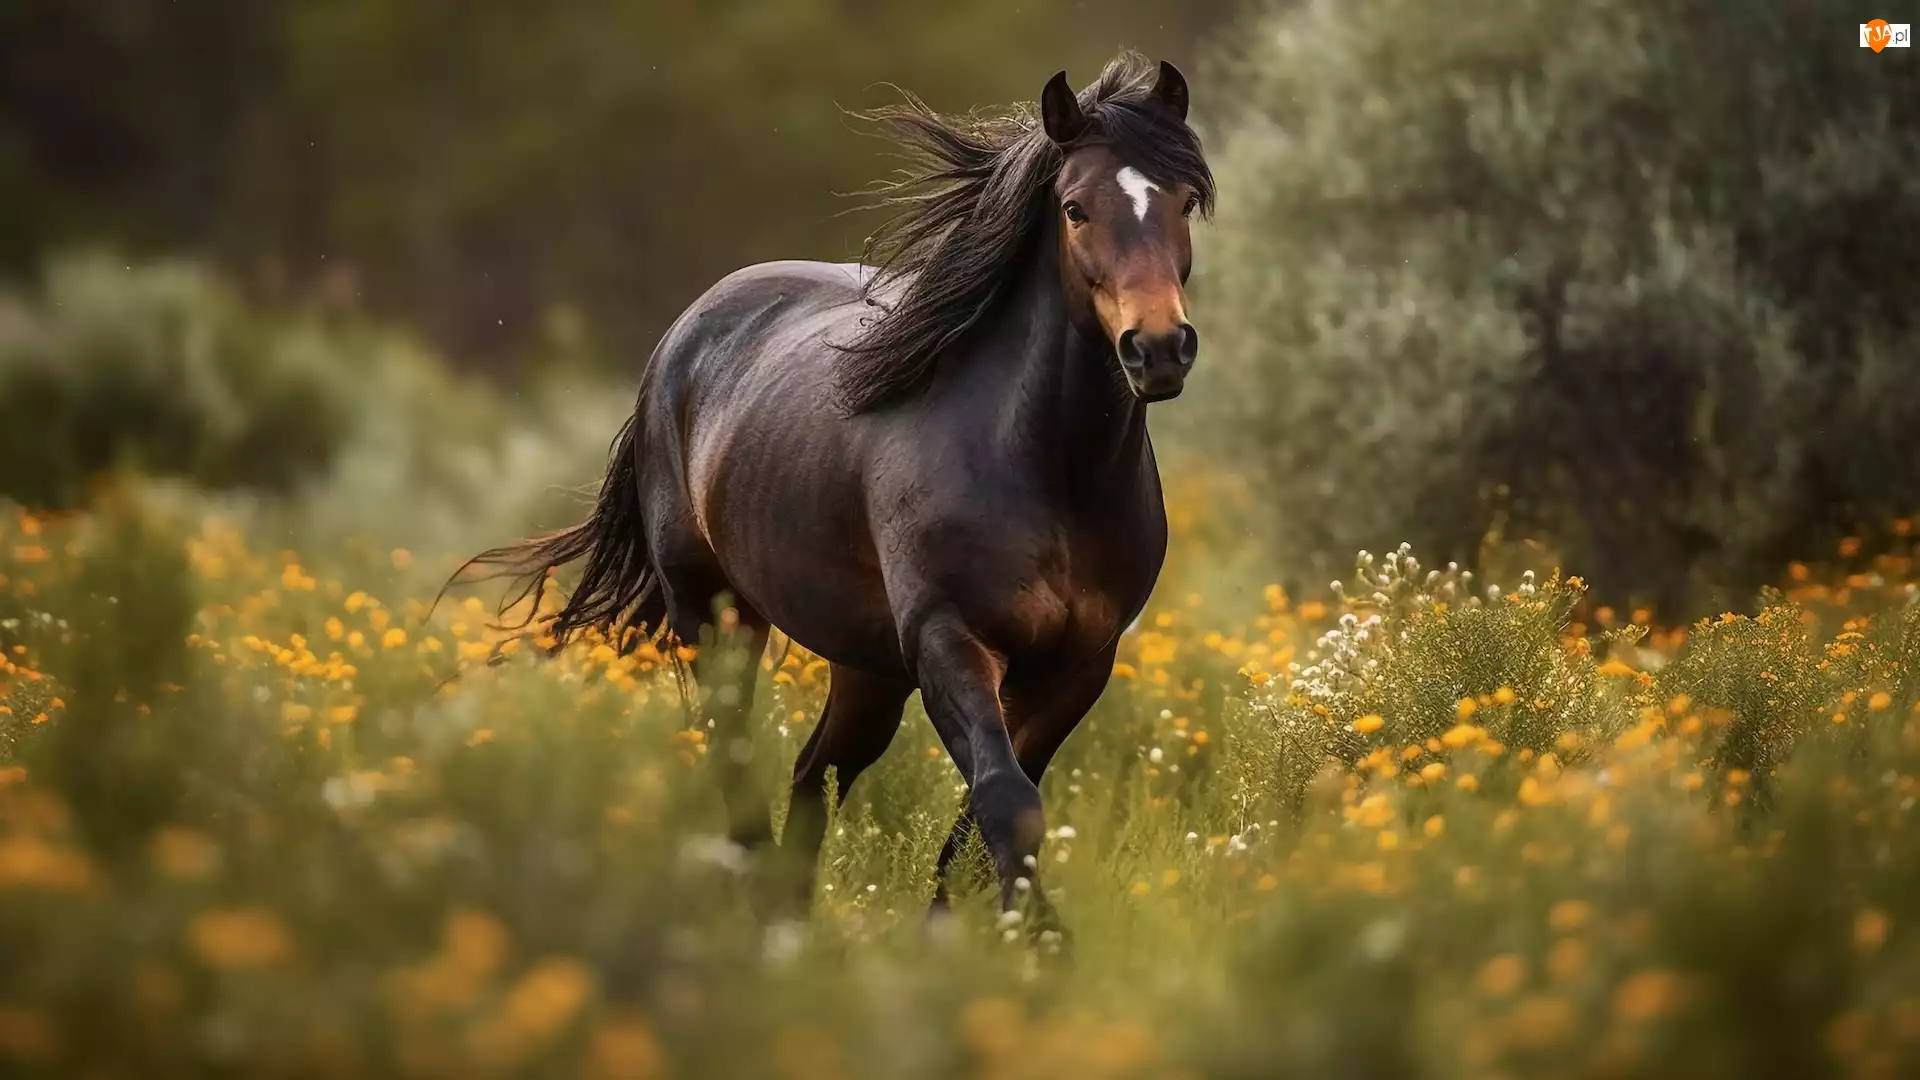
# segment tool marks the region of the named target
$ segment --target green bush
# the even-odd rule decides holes
[[[1920,470],[1906,444],[1920,417],[1920,399],[1896,388],[1920,345],[1911,298],[1920,284],[1920,259],[1900,237],[1920,226],[1920,120],[1891,103],[1915,98],[1920,73],[1855,46],[1858,12],[1839,3],[1616,0],[1574,5],[1363,0],[1274,5],[1233,38],[1216,65],[1208,132],[1223,195],[1218,227],[1206,236],[1196,300],[1217,365],[1194,385],[1212,407],[1194,412],[1219,449],[1262,467],[1278,535],[1291,561],[1330,570],[1329,554],[1407,540],[1438,556],[1471,561],[1489,530],[1538,534],[1615,593],[1680,606],[1695,570],[1739,602],[1788,555],[1819,550],[1840,530],[1920,502]]]
[[[572,355],[546,357],[547,369],[512,395],[452,372],[441,359],[401,333],[251,306],[201,266],[186,262],[128,264],[105,255],[72,254],[52,261],[37,294],[0,296],[0,493],[40,508],[84,506],[104,475],[138,475],[167,484],[181,514],[221,513],[257,533],[333,551],[348,540],[379,548],[410,547],[436,556],[477,550],[534,528],[565,523],[580,511],[574,492],[604,469],[606,447],[631,405],[631,389],[581,374],[586,361]],[[422,576],[445,574],[439,558],[421,564]]]
[[[298,332],[252,313],[220,285],[188,263],[127,265],[102,255],[65,257],[50,264],[38,295],[0,297],[0,491],[32,504],[66,508],[83,502],[90,481],[103,472],[126,468],[182,476],[211,487],[246,486],[283,489],[325,468],[349,426],[348,379],[329,354]]]

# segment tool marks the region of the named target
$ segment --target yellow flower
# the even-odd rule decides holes
[[[1353,729],[1360,734],[1370,734],[1381,729],[1384,724],[1384,718],[1378,714],[1366,714],[1353,721]]]
[[[1476,974],[1474,984],[1477,991],[1486,997],[1506,997],[1511,995],[1523,985],[1527,977],[1527,968],[1524,960],[1516,954],[1502,954],[1487,961]]]
[[[171,826],[160,829],[155,835],[151,848],[151,857],[156,867],[166,876],[188,880],[202,878],[212,873],[219,864],[220,852],[217,846],[202,834],[189,829]]]
[[[474,1029],[469,1044],[477,1059],[492,1064],[511,1066],[552,1040],[577,1016],[593,994],[593,980],[584,965],[570,958],[549,958],[540,962],[514,983],[495,1012]]]
[[[1436,782],[1443,778],[1447,771],[1447,766],[1440,762],[1432,762],[1422,768],[1419,773],[1421,778],[1430,783]]]
[[[1429,838],[1437,838],[1445,832],[1445,819],[1441,816],[1435,815],[1427,818],[1423,825],[1423,834]]]
[[[651,1027],[639,1016],[608,1017],[600,1022],[593,1033],[588,1074],[595,1080],[652,1080],[665,1074],[666,1058]]]
[[[1564,938],[1557,941],[1547,955],[1546,967],[1551,978],[1558,982],[1565,982],[1576,978],[1586,970],[1589,956],[1588,946],[1578,938]]]
[[[1871,711],[1883,711],[1889,708],[1892,703],[1891,695],[1883,690],[1873,694],[1869,699],[1868,706]]]
[[[1493,695],[1494,701],[1501,705],[1511,705],[1517,698],[1516,692],[1511,688],[1504,685],[1496,689]]]
[[[1671,1011],[1678,1005],[1682,997],[1683,986],[1679,976],[1669,971],[1654,970],[1637,973],[1626,980],[1617,988],[1614,997],[1614,1011],[1621,1019],[1629,1021],[1644,1021]]]
[[[1618,660],[1610,660],[1598,666],[1598,673],[1602,675],[1620,677],[1633,676],[1639,674],[1638,670]]]
[[[1879,949],[1886,939],[1890,926],[1890,919],[1884,912],[1874,908],[1867,908],[1857,914],[1854,923],[1853,938],[1856,946],[1865,953]]]
[[[1170,887],[1179,883],[1182,876],[1179,870],[1173,868],[1169,868],[1163,872],[1161,879],[1164,886]]]
[[[407,641],[407,633],[403,628],[394,627],[385,631],[382,638],[382,647],[389,649],[403,647]]]
[[[188,926],[188,940],[193,953],[209,966],[224,969],[265,968],[286,959],[292,951],[292,943],[278,917],[272,912],[263,908],[235,908],[205,912],[195,918]]]
[[[83,891],[92,881],[92,865],[84,854],[50,844],[32,835],[20,833],[0,841],[0,891],[15,888],[33,888],[59,892]]]
[[[1591,915],[1591,906],[1585,902],[1570,900],[1557,903],[1550,909],[1548,919],[1549,926],[1557,932],[1568,933],[1582,929],[1588,922]]]
[[[460,909],[449,916],[443,932],[443,951],[450,963],[477,976],[490,974],[504,965],[511,942],[507,929],[494,917],[484,912]]]
[[[1576,1028],[1577,1013],[1572,1003],[1563,998],[1544,995],[1534,995],[1521,1000],[1513,1009],[1506,1022],[1510,1041],[1518,1048],[1537,1051],[1562,1043]]]
[[[1461,749],[1486,738],[1487,733],[1484,728],[1469,724],[1461,723],[1448,730],[1440,737],[1443,744],[1450,749]]]
[[[1615,739],[1614,744],[1616,748],[1624,750],[1634,749],[1647,744],[1660,725],[1658,720],[1648,720],[1623,733]]]
[[[1471,697],[1462,697],[1456,704],[1456,717],[1463,722],[1469,720],[1478,710],[1479,706],[1477,701]]]

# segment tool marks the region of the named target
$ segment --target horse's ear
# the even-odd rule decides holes
[[[1159,74],[1151,95],[1174,112],[1183,122],[1187,117],[1189,101],[1187,83],[1181,72],[1171,63],[1163,60],[1160,64]]]
[[[1063,147],[1071,143],[1085,132],[1088,122],[1073,91],[1068,83],[1066,72],[1062,70],[1054,75],[1047,83],[1041,95],[1041,112],[1044,131],[1055,144]]]

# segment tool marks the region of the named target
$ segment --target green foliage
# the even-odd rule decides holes
[[[576,510],[573,494],[559,487],[595,475],[631,398],[581,374],[578,356],[559,355],[513,399],[450,372],[442,360],[399,334],[246,304],[203,266],[189,262],[129,263],[105,255],[69,255],[52,261],[36,294],[0,296],[0,493],[33,505],[58,508],[82,505],[116,474],[179,483],[180,513],[196,513],[213,497],[257,531],[324,543],[422,547],[437,554],[476,549],[540,525],[564,523]]]
[[[1198,261],[1212,368],[1193,388],[1212,399],[1200,419],[1239,460],[1261,464],[1286,561],[1326,568],[1327,554],[1406,538],[1446,558],[1472,559],[1489,529],[1540,535],[1610,590],[1680,607],[1695,569],[1716,588],[1703,602],[1742,601],[1788,554],[1820,549],[1840,530],[1920,500],[1920,475],[1904,445],[1920,414],[1892,382],[1919,342],[1910,298],[1920,280],[1911,246],[1895,240],[1920,214],[1920,128],[1895,105],[1920,91],[1914,67],[1853,47],[1858,12],[1837,3],[1621,0],[1575,5],[1368,0],[1275,5],[1223,43],[1209,128],[1223,195],[1219,221]]]
[[[284,488],[324,468],[348,424],[344,376],[298,337],[250,311],[204,274],[185,264],[126,266],[106,256],[78,256],[53,262],[38,295],[0,297],[0,489],[17,499],[48,506],[74,506],[85,500],[88,483],[102,472],[125,467],[185,476],[210,487],[242,485]]]

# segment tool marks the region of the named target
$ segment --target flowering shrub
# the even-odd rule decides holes
[[[704,722],[682,703],[671,655],[588,638],[550,658],[540,633],[503,630],[479,596],[426,605],[437,558],[353,544],[319,558],[257,547],[218,513],[126,490],[84,515],[0,515],[0,1059],[28,1073],[235,1071],[255,1075],[933,1076],[1562,1075],[1792,1073],[1894,1075],[1920,1064],[1911,813],[1920,793],[1920,623],[1908,530],[1847,545],[1831,566],[1795,566],[1759,615],[1644,627],[1590,604],[1578,578],[1530,576],[1497,590],[1454,568],[1428,572],[1406,548],[1359,563],[1323,600],[1268,586],[1244,621],[1201,599],[1209,584],[1190,566],[1123,641],[1112,688],[1049,772],[1043,872],[1077,938],[1070,963],[1001,939],[990,890],[961,891],[958,924],[932,935],[920,927],[934,863],[963,790],[918,709],[832,821],[811,925],[761,927],[749,912],[756,860],[721,839]],[[826,668],[797,647],[769,653],[756,703],[758,761],[773,791],[820,713]]]

